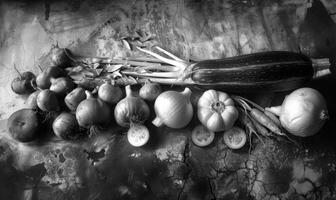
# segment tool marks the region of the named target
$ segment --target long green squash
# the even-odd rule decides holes
[[[120,73],[124,76],[120,79],[113,80],[117,84],[121,84],[126,85],[131,84],[144,82],[149,79],[154,82],[171,85],[193,86],[206,89],[210,88],[214,88],[232,92],[256,92],[279,91],[286,91],[296,89],[314,78],[330,74],[330,66],[329,59],[312,59],[300,53],[284,51],[272,51],[242,55],[222,59],[206,60],[194,62],[187,62],[164,50],[159,47],[155,47],[170,58],[165,57],[151,51],[137,47],[137,49],[156,58],[141,57],[137,58],[128,57],[121,60],[114,60],[107,58],[81,59],[90,64],[96,63],[109,65],[117,63],[126,66],[131,66],[124,69],[120,68]],[[130,80],[126,77],[136,77]]]
[[[314,73],[318,71],[310,58],[304,55],[298,53],[281,51],[273,51],[271,52],[266,52],[244,55],[221,59],[200,61],[187,68],[186,76],[189,77],[186,80],[198,86],[208,88],[218,88],[226,90],[244,92],[269,91],[282,91],[291,90],[299,87],[314,77]]]

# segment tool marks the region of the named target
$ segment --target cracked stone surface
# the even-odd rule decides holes
[[[335,85],[335,79],[329,78],[314,81],[307,85],[318,89],[326,98],[331,118],[318,135],[300,140],[297,145],[275,137],[261,141],[254,138],[251,145],[238,150],[231,150],[224,144],[221,133],[216,134],[215,140],[210,146],[203,148],[195,146],[190,139],[191,130],[198,122],[196,117],[186,129],[175,130],[164,127],[156,128],[148,122],[151,138],[149,143],[141,148],[132,147],[127,141],[124,131],[115,127],[97,134],[89,139],[78,142],[68,142],[53,138],[40,144],[20,144],[9,137],[6,128],[6,119],[13,111],[23,107],[25,98],[13,94],[10,90],[10,82],[16,74],[11,67],[15,61],[20,71],[31,69],[35,74],[39,72],[36,65],[40,64],[44,68],[50,64],[49,56],[51,45],[57,41],[62,47],[66,47],[79,54],[98,56],[126,56],[139,53],[127,50],[120,41],[120,37],[133,35],[140,30],[153,35],[154,39],[145,44],[150,46],[158,45],[185,59],[211,59],[269,50],[281,50],[300,51],[314,58],[328,58],[335,64],[336,40],[336,2],[332,0],[311,1],[305,0],[256,1],[252,0],[196,1],[192,0],[156,1],[152,0],[130,1],[81,0],[72,2],[64,1],[42,1],[29,4],[25,2],[5,1],[0,2],[0,14],[2,21],[0,27],[0,95],[0,131],[0,199],[26,200],[51,199],[101,200],[114,199],[176,199],[181,200],[196,199],[248,199],[267,200],[336,199],[336,174],[335,123],[336,98],[333,89],[330,85]],[[246,95],[263,106],[278,105],[286,94],[268,94]],[[193,94],[195,103],[199,94]]]

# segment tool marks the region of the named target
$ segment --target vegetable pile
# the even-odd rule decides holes
[[[150,139],[151,131],[148,127],[150,122],[157,127],[164,126],[175,129],[181,129],[192,125],[191,139],[194,144],[201,147],[209,146],[217,136],[222,137],[225,144],[232,149],[242,148],[254,136],[263,141],[263,137],[284,137],[292,141],[290,134],[294,136],[305,137],[316,134],[323,126],[328,116],[325,100],[319,92],[311,88],[298,88],[308,77],[313,66],[327,66],[328,62],[324,60],[310,60],[302,55],[288,52],[254,54],[222,60],[204,61],[196,63],[189,63],[160,48],[158,50],[170,58],[165,57],[150,51],[138,48],[142,52],[151,55],[142,57],[129,57],[116,60],[105,58],[90,58],[74,55],[68,50],[53,46],[51,58],[53,65],[49,67],[37,76],[30,72],[18,73],[19,77],[15,78],[12,83],[12,91],[23,96],[29,94],[26,104],[26,108],[15,112],[8,120],[8,130],[12,137],[21,142],[30,142],[36,140],[44,121],[53,118],[52,129],[56,137],[65,140],[77,140],[90,136],[90,129],[97,128],[103,129],[112,126],[119,126],[127,129],[127,139],[132,146],[139,147],[147,144]],[[251,85],[252,92],[264,87],[273,91],[294,90],[284,100],[281,106],[276,107],[264,108],[244,97],[227,93],[234,89],[238,92],[245,91]],[[206,86],[196,104],[191,103],[191,95],[195,91],[195,86]],[[303,69],[293,69],[300,71],[291,73],[286,77],[287,65],[301,66]],[[297,76],[298,82],[283,85],[286,81]],[[266,75],[273,78],[276,83],[271,83],[262,76]],[[137,90],[130,85],[142,84],[141,88]],[[255,76],[245,76],[244,69]],[[165,84],[179,87],[166,89]],[[197,116],[197,123],[191,123],[192,119]],[[281,77],[274,74],[281,72]],[[271,66],[277,70],[270,70]],[[150,113],[152,109],[156,113]]]

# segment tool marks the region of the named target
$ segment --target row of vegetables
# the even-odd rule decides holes
[[[137,91],[132,90],[130,85],[125,86],[125,91],[110,78],[105,78],[105,83],[90,91],[78,86],[70,76],[65,68],[71,66],[71,61],[67,49],[54,48],[52,56],[53,66],[42,71],[37,77],[31,72],[20,73],[14,66],[19,75],[12,83],[12,90],[19,95],[29,95],[26,102],[26,108],[19,110],[12,114],[8,120],[8,130],[12,137],[21,142],[29,142],[38,138],[41,127],[47,120],[52,120],[52,129],[56,136],[66,140],[75,140],[88,135],[90,128],[95,127],[106,127],[116,125],[128,128],[127,139],[134,146],[141,146],[147,143],[150,137],[149,131],[145,124],[151,116],[150,109],[153,105],[156,116],[151,123],[158,127],[163,125],[175,129],[185,128],[196,114],[199,122],[192,132],[192,141],[199,146],[207,146],[213,141],[217,132],[224,132],[224,142],[231,148],[240,148],[254,135],[262,140],[262,137],[284,136],[290,139],[286,133],[290,133],[296,136],[304,137],[313,135],[321,129],[328,117],[326,103],[323,97],[317,90],[310,88],[300,88],[287,95],[280,107],[263,108],[255,103],[243,97],[212,89],[204,91],[193,106],[190,100],[192,92],[187,86],[182,92],[174,90],[163,91],[160,84],[148,81]]]

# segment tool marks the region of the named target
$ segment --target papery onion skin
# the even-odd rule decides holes
[[[36,77],[36,84],[38,88],[43,89],[49,89],[49,88],[51,85],[51,78],[56,78],[61,77],[66,75],[66,72],[61,68],[54,66],[52,66],[48,68]]]
[[[189,88],[186,88],[184,92],[171,91],[167,91],[160,94],[157,98],[154,105],[155,112],[157,117],[153,122],[154,125],[159,126],[163,124],[171,128],[179,129],[184,127],[188,125],[191,120],[193,116],[193,109],[192,105],[190,101],[190,96],[191,92]]]
[[[111,112],[110,108],[108,104],[97,98],[92,97],[89,93],[88,97],[79,104],[76,110],[76,118],[80,126],[83,127],[88,128],[92,126],[105,126],[111,123],[112,118],[111,117]]]
[[[122,98],[123,94],[122,93],[122,89],[121,91],[120,87],[111,85],[110,83],[105,83],[101,85],[98,90],[98,97],[102,100],[106,102],[111,104],[115,104],[119,102]]]
[[[37,97],[40,92],[40,90],[38,90],[36,91],[29,95],[29,96],[25,103],[27,108],[34,109],[38,108],[37,101]]]
[[[56,47],[55,45],[51,50],[51,60],[54,65],[59,67],[64,68],[71,67],[72,60],[70,59],[68,55],[72,55],[69,49],[65,48],[59,48],[57,44]]]
[[[131,123],[139,124],[143,123],[149,118],[150,112],[149,108],[145,101],[139,97],[137,97],[133,96],[131,90],[130,92],[130,87],[126,86],[126,91],[127,95],[126,98],[122,99],[116,106],[114,112],[115,119],[118,125],[122,126],[123,127],[129,127]]]
[[[149,101],[153,101],[162,93],[162,89],[160,85],[156,83],[146,83],[140,88],[139,92],[139,96],[144,99]]]
[[[64,101],[66,105],[71,111],[75,111],[77,107],[80,103],[81,102],[86,99],[85,90],[83,88],[79,87],[77,88],[76,88],[68,94],[66,96],[64,100]]]
[[[317,90],[310,88],[301,88],[294,91],[286,97],[281,107],[280,117],[281,125],[290,133],[296,136],[304,137],[311,136],[317,133],[323,126],[328,118],[328,114],[325,100],[321,94]]]
[[[47,111],[49,112],[54,111],[58,111],[60,110],[60,106],[58,101],[57,98],[56,94],[48,89],[44,89],[46,90],[42,90],[37,96],[37,106],[43,111]]]
[[[80,136],[79,129],[79,125],[74,114],[63,112],[54,120],[52,127],[55,134],[57,136],[63,139],[68,140],[74,140],[79,138]]]
[[[51,83],[50,90],[56,93],[56,94],[64,97],[67,93],[71,92],[75,87],[75,85],[72,80],[66,77],[61,77],[59,78],[51,78]]]

